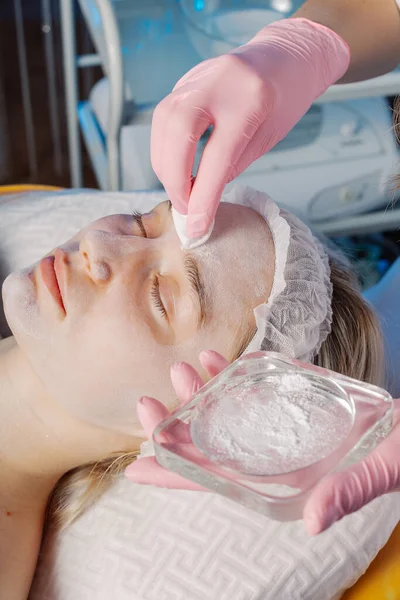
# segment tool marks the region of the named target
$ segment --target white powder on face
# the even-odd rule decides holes
[[[106,281],[109,279],[111,274],[109,266],[106,263],[102,262],[93,262],[91,265],[91,270],[93,275],[97,280],[101,280]]]
[[[24,270],[12,273],[4,280],[2,291],[4,304],[4,308],[7,320],[11,328],[24,334],[38,338],[43,337],[38,324],[39,316],[35,287],[29,273],[33,270],[33,266]]]
[[[244,298],[247,309],[249,303],[254,306],[267,300],[272,283],[275,259],[272,237],[267,226],[262,217],[247,207],[234,205],[227,203],[222,203],[219,207],[214,231],[215,233],[207,243],[200,246],[191,251],[200,264],[201,270],[206,281],[212,288],[211,293],[215,298],[217,288],[218,299],[223,296],[226,303],[237,303],[238,297]],[[260,243],[264,251],[260,254]],[[269,265],[266,268],[266,259]]]
[[[268,375],[260,381],[248,381],[226,387],[218,398],[203,407],[191,424],[192,439],[197,448],[211,460],[244,473],[256,475],[273,475],[290,472],[314,463],[330,454],[347,436],[352,424],[351,414],[345,405],[314,387],[309,379],[297,373]]]

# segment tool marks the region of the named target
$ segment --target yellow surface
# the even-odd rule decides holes
[[[27,192],[32,191],[58,191],[63,188],[52,186],[39,185],[29,184],[16,184],[14,185],[10,185],[0,186],[0,194],[11,194]]]
[[[364,575],[359,579],[357,583],[342,596],[342,600],[400,600],[400,523],[399,523],[385,547],[381,550]]]

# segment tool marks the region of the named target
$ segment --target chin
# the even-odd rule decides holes
[[[39,314],[36,296],[36,290],[34,282],[31,275],[33,269],[25,269],[27,270],[11,273],[3,283],[2,292],[4,310],[7,322],[13,334],[17,340],[21,337],[27,336],[34,337],[41,337],[39,325]]]

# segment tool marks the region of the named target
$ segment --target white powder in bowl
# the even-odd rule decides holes
[[[221,463],[242,473],[257,475],[273,475],[287,473],[314,463],[330,454],[347,436],[352,425],[352,416],[350,410],[338,396],[315,387],[309,379],[297,373],[269,374],[259,381],[243,381],[225,386],[222,392],[202,407],[190,425],[192,439],[197,448],[213,462]]]

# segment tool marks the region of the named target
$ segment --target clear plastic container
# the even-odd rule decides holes
[[[351,379],[325,369],[286,358],[275,353],[258,352],[240,358],[202,388],[188,404],[171,415],[156,428],[153,438],[157,461],[163,466],[203,486],[276,520],[286,521],[301,518],[304,505],[313,488],[328,474],[345,468],[369,454],[391,429],[393,404],[391,396],[383,389]]]
[[[291,16],[304,2],[304,0],[180,0],[179,5],[182,11],[187,34],[195,49],[203,60],[215,57],[221,54],[229,52],[234,48],[247,42],[263,27],[277,20]]]

